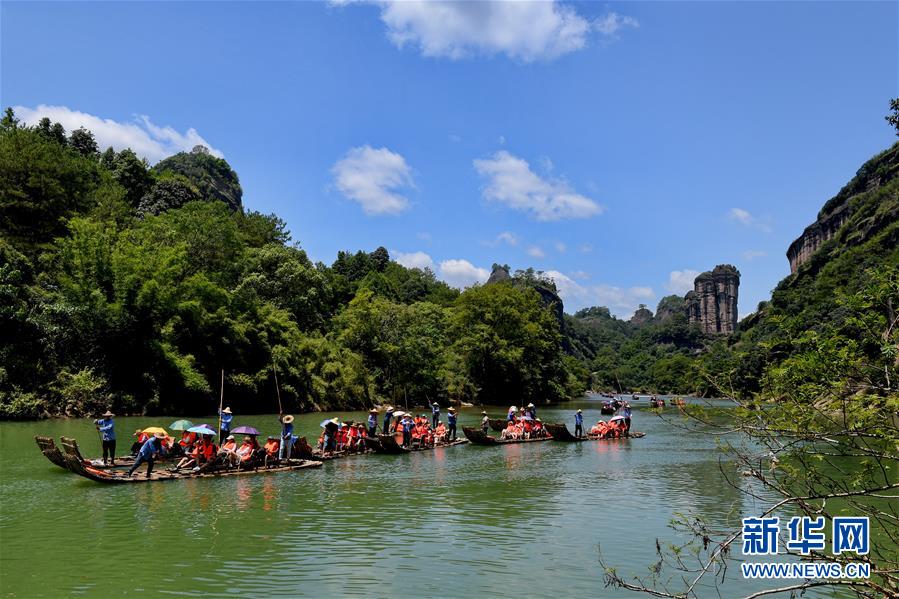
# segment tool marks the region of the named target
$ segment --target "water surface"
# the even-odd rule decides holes
[[[267,475],[130,485],[103,485],[71,475],[47,462],[33,443],[34,434],[77,437],[86,456],[99,454],[98,435],[88,420],[57,420],[29,423],[0,423],[0,595],[14,597],[189,595],[304,596],[423,596],[518,595],[639,596],[603,587],[598,548],[622,574],[645,574],[654,557],[655,539],[677,540],[668,524],[674,514],[699,510],[722,527],[761,510],[723,480],[713,435],[685,432],[651,413],[645,399],[636,402],[633,429],[647,432],[645,439],[569,444],[551,442],[495,447],[461,446],[402,456],[358,456],[326,463],[321,469]],[[565,421],[573,431],[573,410],[583,407],[587,424],[600,418],[597,397],[539,412],[544,421]],[[171,423],[167,418],[117,418],[120,452],[134,428]],[[277,416],[235,416],[235,424],[250,424],[268,435],[278,432]],[[753,589],[732,568],[722,596],[740,596]],[[317,439],[322,413],[297,417],[298,432]],[[473,424],[479,420],[480,408],[463,409],[459,423]],[[363,419],[363,413],[338,413],[345,418]],[[193,422],[214,422],[214,417],[196,417]],[[490,413],[502,417],[505,408],[497,406]]]

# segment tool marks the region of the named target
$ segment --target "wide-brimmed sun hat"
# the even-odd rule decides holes
[[[291,415],[286,415],[282,417],[282,422],[286,424],[292,423],[294,421],[294,417]]]
[[[230,414],[232,414],[230,407],[225,407],[223,411],[223,413]]]
[[[230,435],[226,437],[226,440],[234,440],[235,438],[235,436],[234,435]]]
[[[109,410],[106,411],[106,412],[101,415],[104,417],[112,417],[115,415]]]
[[[482,415],[486,415],[489,414],[485,411],[482,411],[481,413]]]
[[[582,411],[583,410],[579,409],[578,408],[577,413],[582,413]]]
[[[369,413],[378,413],[378,410],[374,408],[373,408],[369,410]]]
[[[510,406],[509,411],[517,411],[517,407],[513,405],[514,406]]]
[[[454,407],[450,407],[449,406],[448,411],[453,412],[457,411],[456,410]]]
[[[160,432],[156,432],[155,434],[154,432],[154,437],[160,439],[164,439],[168,436],[164,433]]]
[[[533,403],[529,403],[527,407],[535,407]]]

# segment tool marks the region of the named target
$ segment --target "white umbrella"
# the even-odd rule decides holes
[[[620,420],[624,420],[625,418],[625,417],[621,415],[618,415],[611,418],[610,418],[609,422]]]

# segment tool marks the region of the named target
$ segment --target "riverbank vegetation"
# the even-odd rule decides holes
[[[899,145],[873,158],[827,206],[849,198],[853,214],[836,234],[728,337],[709,337],[687,322],[682,297],[663,297],[654,314],[642,308],[632,321],[617,319],[603,306],[565,315],[553,282],[534,271],[493,270],[503,276],[461,292],[436,279],[432,271],[407,268],[393,261],[385,249],[340,252],[333,264],[313,263],[279,218],[244,209],[239,178],[227,162],[199,146],[150,166],[131,151],[101,150],[88,130],[67,131],[48,120],[27,128],[8,110],[0,126],[0,419],[87,414],[112,406],[120,413],[203,412],[215,407],[222,369],[228,400],[238,411],[257,412],[276,410],[274,371],[278,372],[285,409],[297,411],[362,407],[385,402],[414,405],[429,401],[519,404],[553,402],[580,395],[586,389],[748,397],[780,393],[774,383],[815,340],[850,347],[872,361],[885,360],[881,345],[861,342],[840,301],[889,278],[899,262]]]
[[[590,380],[584,366],[563,351],[560,326],[524,274],[505,281],[460,292],[437,280],[431,270],[409,269],[391,261],[386,249],[340,253],[333,265],[313,264],[277,216],[244,210],[238,176],[227,163],[201,147],[166,159],[152,167],[129,150],[101,152],[89,130],[68,131],[46,119],[34,127],[22,126],[8,109],[0,133],[0,418],[95,414],[110,406],[119,413],[203,413],[216,407],[222,369],[229,405],[245,413],[277,410],[274,371],[278,373],[284,409],[294,411],[366,407],[381,402],[413,405],[433,400],[508,403],[557,401],[582,394]]]

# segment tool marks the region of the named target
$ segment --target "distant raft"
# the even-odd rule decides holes
[[[551,440],[550,436],[514,439],[501,439],[488,435],[479,428],[463,427],[463,432],[471,443],[477,445],[494,445],[511,444],[546,441]]]
[[[557,424],[547,423],[545,426],[552,436],[553,440],[564,442],[602,441],[608,441],[632,438],[641,438],[645,436],[644,432],[631,431],[628,437],[604,437],[597,435],[589,435],[577,437],[571,433],[565,424]]]

